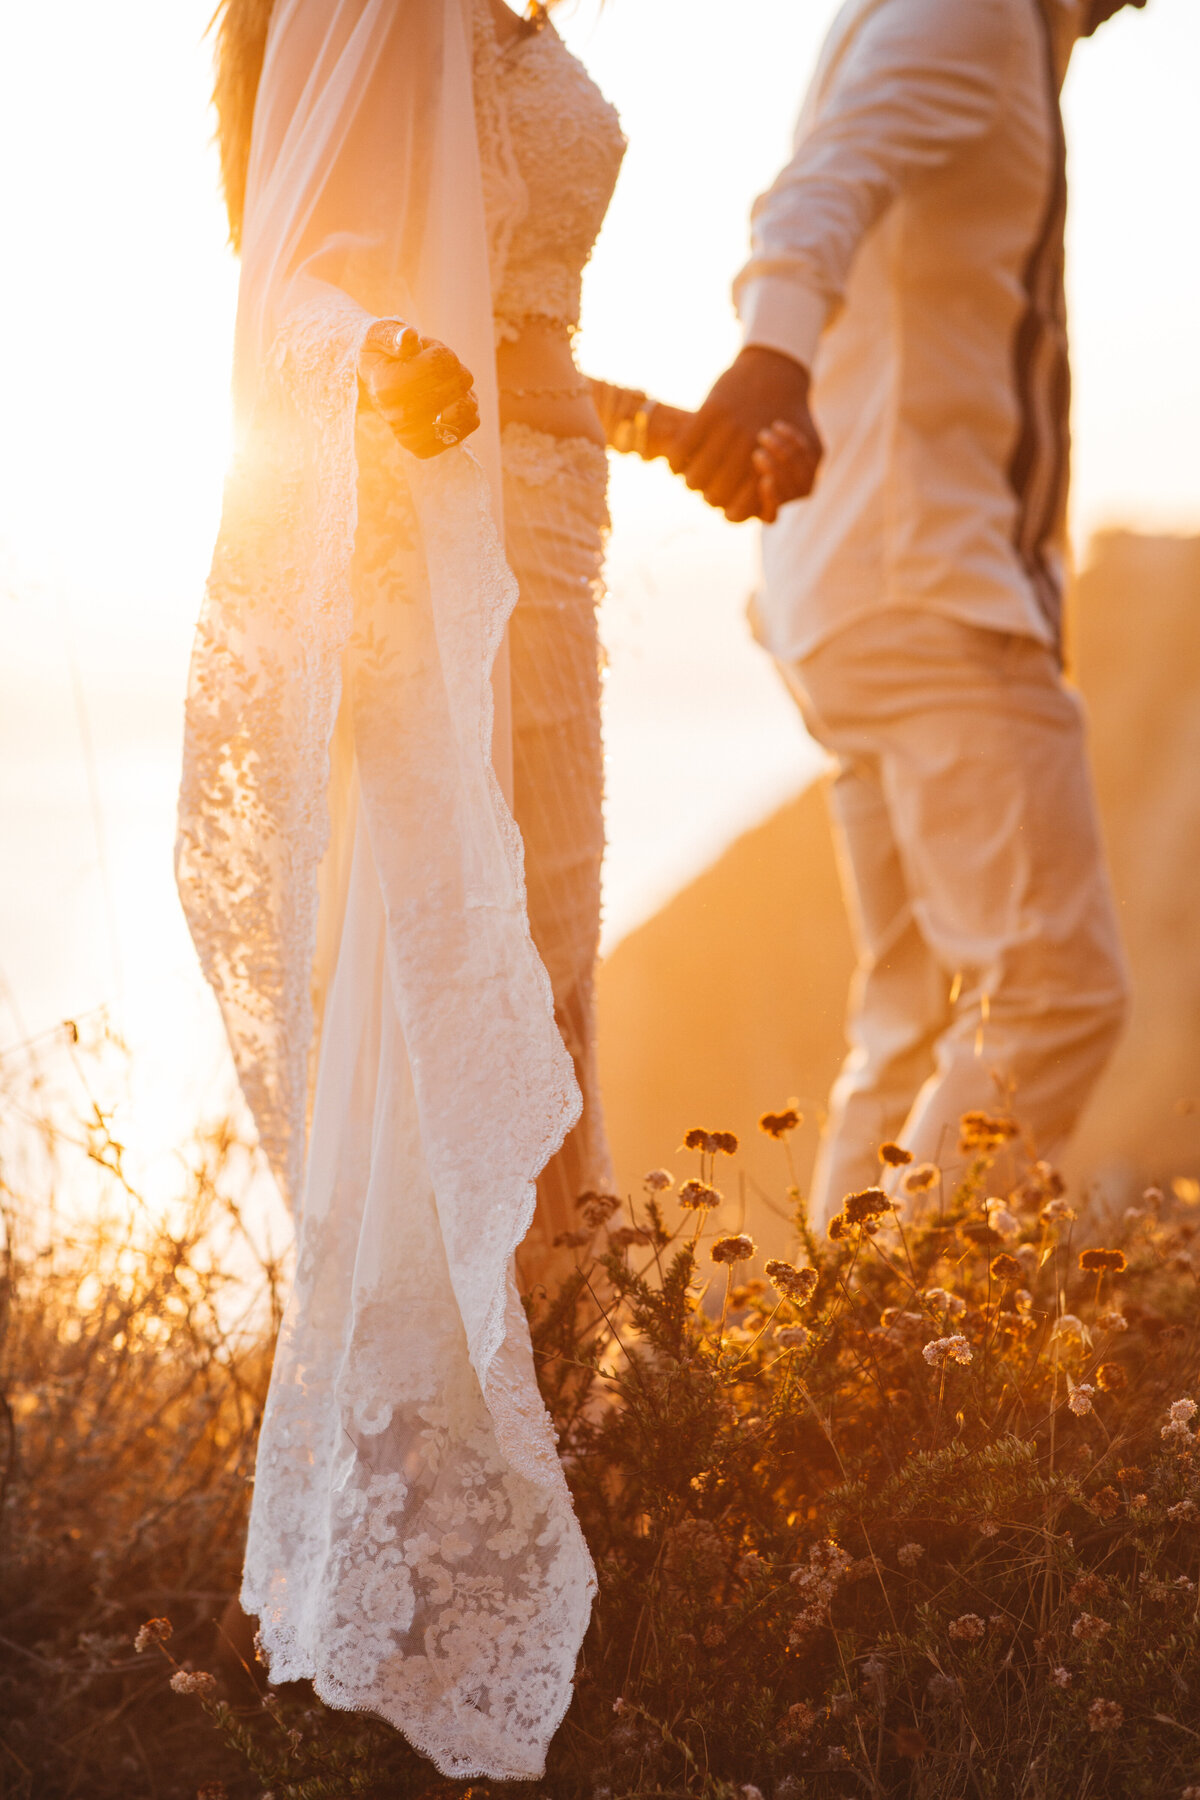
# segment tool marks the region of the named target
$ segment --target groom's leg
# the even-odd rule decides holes
[[[812,736],[835,752],[844,743],[829,798],[837,861],[857,956],[847,1015],[848,1054],[832,1091],[812,1182],[809,1214],[821,1226],[838,1210],[846,1194],[872,1184],[879,1177],[878,1146],[899,1134],[915,1095],[933,1068],[933,1044],[948,1020],[948,983],[916,926],[899,851],[894,838],[878,760],[861,740],[854,746],[828,723],[821,705],[840,716],[850,696],[844,692],[837,640],[800,666],[783,671]]]
[[[927,613],[880,614],[847,633],[857,718],[834,722],[866,732],[877,748],[881,783],[918,931],[945,975],[955,978],[956,1000],[936,1044],[934,1070],[916,1098],[901,1139],[919,1160],[954,1160],[958,1119],[967,1108],[995,1109],[1005,1096],[1042,1154],[1053,1154],[1068,1136],[1113,1046],[1127,1011],[1127,981],[1088,768],[1082,707],[1047,650],[1030,639],[998,633]]]

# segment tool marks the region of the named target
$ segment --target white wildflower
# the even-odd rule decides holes
[[[931,1367],[940,1368],[948,1361],[953,1361],[965,1366],[972,1361],[973,1353],[967,1338],[960,1333],[930,1341],[924,1346],[922,1353],[924,1358]]]

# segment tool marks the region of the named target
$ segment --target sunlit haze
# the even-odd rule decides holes
[[[6,278],[0,290],[4,430],[0,445],[0,823],[5,847],[0,970],[11,996],[0,1044],[42,1029],[64,1014],[119,1000],[135,1041],[187,1040],[193,1107],[226,1080],[223,1054],[174,901],[170,865],[180,714],[189,642],[216,520],[228,437],[227,378],[236,277],[218,194],[205,29],[213,0],[126,0],[118,7],[7,6],[0,27],[0,154],[6,174]],[[746,251],[748,204],[783,161],[796,108],[835,0],[578,0],[555,18],[621,112],[631,149],[586,285],[581,357],[587,370],[693,405],[737,346],[729,283]],[[1200,236],[1194,227],[1200,148],[1200,9],[1194,0],[1150,0],[1146,12],[1121,16],[1078,52],[1066,99],[1072,181],[1069,268],[1076,393],[1073,519],[1078,550],[1095,528],[1117,522],[1148,530],[1200,530]],[[809,778],[817,758],[741,619],[756,560],[753,531],[724,525],[658,467],[615,470],[609,601],[606,610],[611,855],[606,885],[609,941],[636,922],[734,835]]]

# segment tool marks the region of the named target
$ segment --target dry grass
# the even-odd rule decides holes
[[[20,1183],[11,1144],[31,1131],[6,1101],[3,1200],[7,1237],[2,1387],[8,1442],[0,1677],[0,1795],[253,1799],[530,1794],[541,1800],[841,1800],[850,1794],[928,1800],[1129,1800],[1200,1792],[1199,1455],[1192,1401],[1200,1371],[1196,1275],[1191,1262],[1200,1187],[1187,1177],[1141,1203],[1081,1265],[1073,1198],[1001,1120],[974,1119],[949,1172],[931,1170],[902,1227],[883,1197],[860,1196],[818,1242],[798,1208],[794,1261],[767,1274],[714,1199],[737,1150],[726,1134],[695,1133],[680,1180],[647,1188],[622,1214],[594,1198],[581,1211],[578,1273],[560,1294],[529,1301],[535,1349],[603,1586],[568,1719],[553,1747],[547,1781],[516,1790],[442,1782],[383,1726],[326,1713],[299,1687],[265,1700],[217,1654],[216,1623],[236,1584],[252,1451],[280,1277],[247,1228],[230,1196],[245,1187],[246,1151],[225,1131],[196,1147],[174,1208],[150,1220],[121,1184],[121,1158],[102,1113],[73,1136],[98,1188],[83,1225],[46,1239],[47,1183],[72,1144],[44,1129]],[[171,1619],[170,1641],[131,1640],[149,1617]],[[791,1128],[786,1111],[767,1118],[782,1161]],[[218,1678],[182,1680],[171,1694],[168,1663]]]

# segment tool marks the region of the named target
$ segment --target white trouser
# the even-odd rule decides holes
[[[878,1144],[896,1138],[920,1160],[957,1163],[958,1120],[965,1109],[1012,1109],[1040,1155],[1052,1156],[1068,1135],[1120,1032],[1128,1007],[1128,984],[1087,762],[1083,708],[1047,649],[1028,638],[983,629],[931,613],[893,609],[856,621],[784,673],[812,735],[837,759],[830,804],[842,880],[858,957],[848,1016],[849,1053],[834,1088],[810,1198],[814,1218],[824,1223],[849,1193],[879,1180]]]

